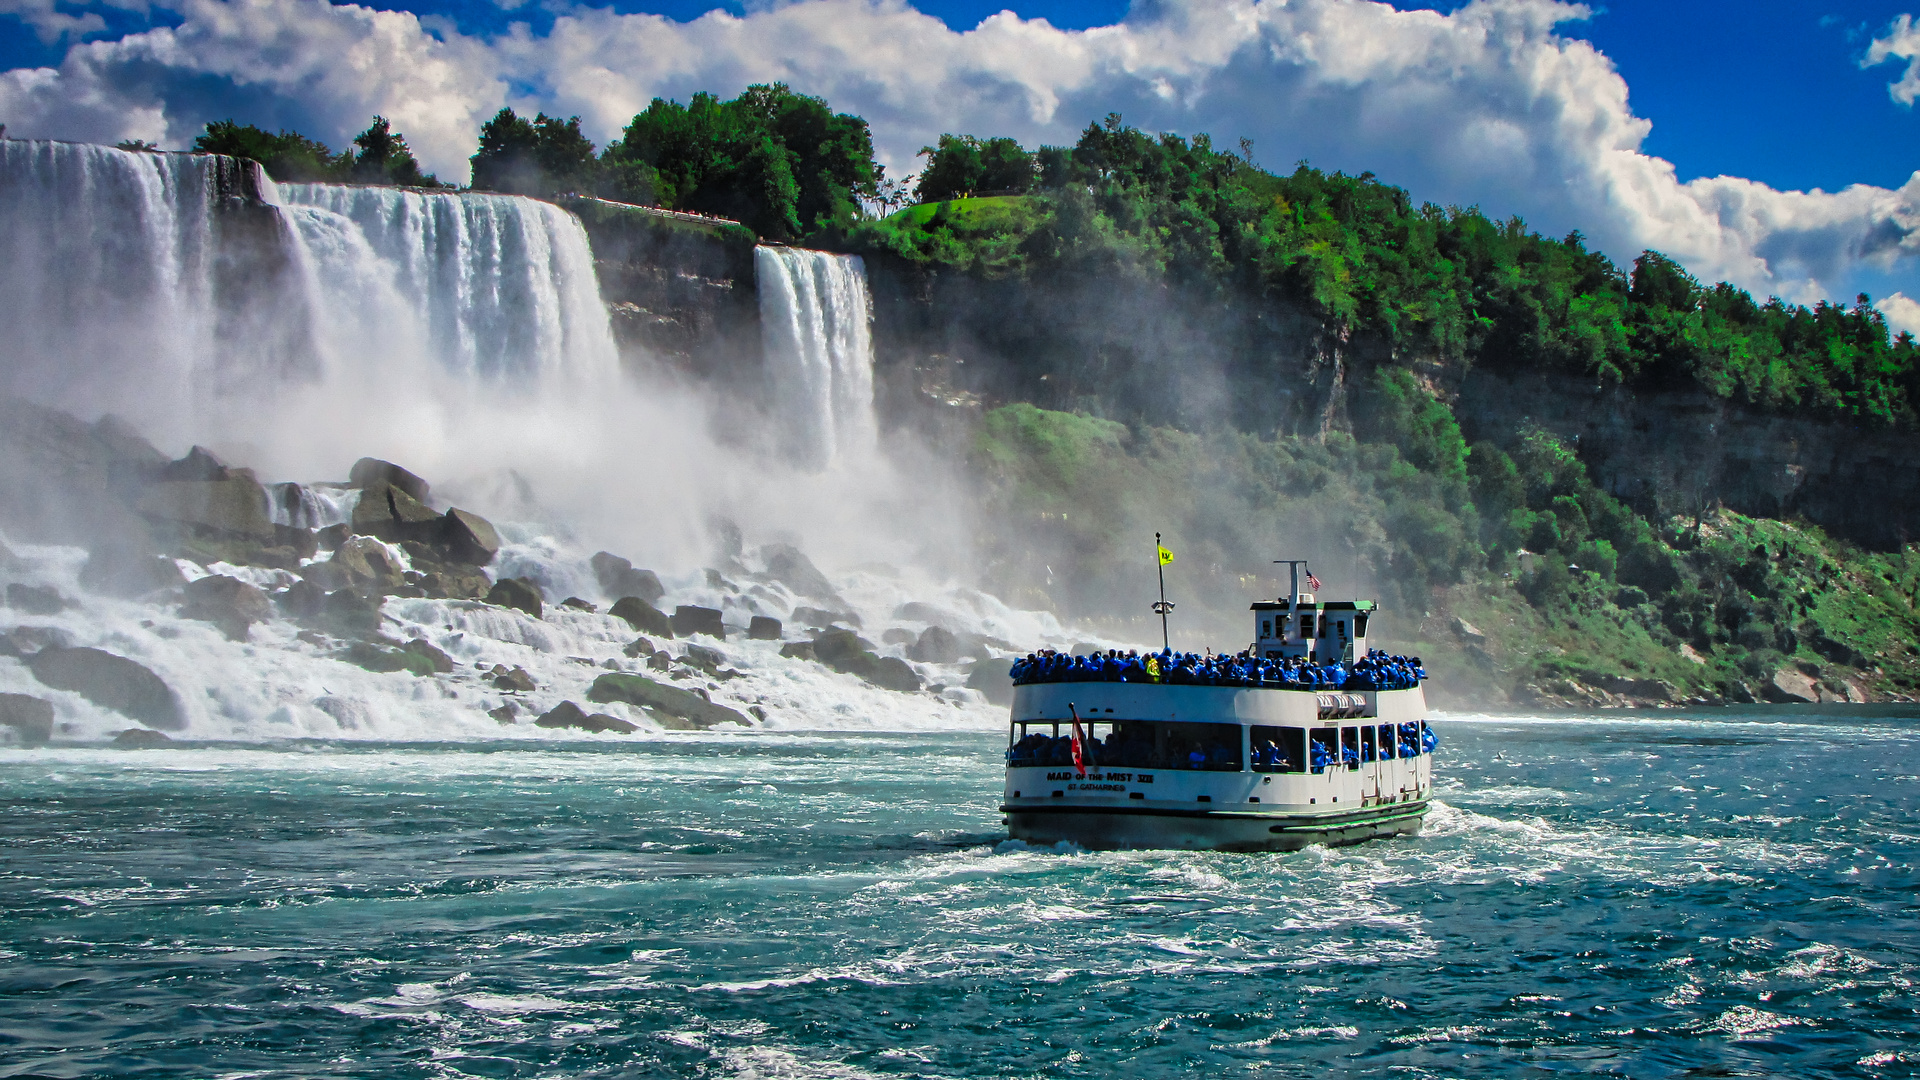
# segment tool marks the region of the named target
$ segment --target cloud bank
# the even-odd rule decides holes
[[[1559,31],[1588,9],[1551,0],[1477,0],[1449,15],[1352,0],[1139,0],[1121,24],[1072,32],[1004,12],[960,32],[898,0],[798,0],[736,16],[716,11],[689,22],[570,7],[544,35],[519,27],[496,37],[467,36],[436,20],[316,0],[176,0],[162,5],[180,24],[72,47],[59,68],[0,72],[0,116],[12,134],[110,141],[136,137],[184,147],[205,121],[230,115],[266,126],[285,124],[342,144],[376,112],[391,118],[431,169],[463,179],[479,125],[502,105],[582,117],[586,130],[604,143],[654,96],[684,99],[702,88],[729,96],[750,83],[779,80],[868,118],[891,174],[913,171],[915,151],[949,131],[1069,144],[1087,123],[1115,110],[1146,130],[1211,133],[1226,146],[1251,137],[1257,161],[1282,170],[1303,157],[1324,168],[1374,172],[1422,199],[1518,215],[1549,234],[1579,229],[1622,262],[1648,247],[1669,252],[1701,277],[1802,301],[1850,296],[1857,277],[1905,272],[1920,247],[1920,173],[1896,190],[1857,184],[1840,191],[1781,191],[1735,176],[1679,181],[1671,164],[1641,151],[1651,124],[1632,113],[1626,84],[1605,55]],[[1865,62],[1914,57],[1920,34],[1903,17],[1871,46]],[[50,0],[0,0],[0,10],[31,10],[50,33],[86,11]],[[1890,91],[1909,104],[1920,88],[1913,66]]]

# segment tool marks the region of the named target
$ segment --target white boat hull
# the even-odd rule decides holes
[[[1419,688],[1339,697],[1291,690],[1157,684],[1057,683],[1017,686],[1012,712],[1014,727],[1044,732],[1070,732],[1073,715],[1096,725],[1144,721],[1177,728],[1185,722],[1237,727],[1241,763],[1222,770],[1163,759],[1156,765],[1090,760],[1084,770],[1070,765],[1009,763],[1001,808],[1011,837],[1035,844],[1069,842],[1091,849],[1212,849],[1246,851],[1291,851],[1315,844],[1332,846],[1419,832],[1431,796],[1433,760],[1430,753],[1366,759],[1293,771],[1260,770],[1250,763],[1250,732],[1280,725],[1333,744],[1366,725],[1401,725],[1425,721],[1425,697]]]
[[[1309,815],[1140,808],[1050,807],[1028,808],[1002,807],[1011,837],[1033,844],[1046,845],[1069,842],[1091,849],[1160,849],[1249,851],[1294,851],[1311,845],[1340,846],[1388,836],[1419,834],[1428,804],[1423,800],[1329,814]]]

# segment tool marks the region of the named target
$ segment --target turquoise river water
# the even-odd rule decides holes
[[[65,748],[0,753],[0,1077],[643,1077],[1672,1076],[1905,1076],[1920,1073],[1920,720],[1894,713],[1721,713],[1439,720],[1440,802],[1423,837],[1282,855],[1034,850],[1006,840],[996,811],[1004,733],[767,733],[670,737],[634,743],[219,746],[136,752]]]

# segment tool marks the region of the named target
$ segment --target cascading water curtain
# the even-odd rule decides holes
[[[878,439],[873,407],[871,308],[863,261],[858,257],[799,249],[762,246],[756,249],[756,268],[766,367],[783,436],[782,448],[798,467],[816,471],[870,455]]]
[[[509,196],[422,193],[385,188],[303,184],[277,188],[314,271],[315,304],[337,330],[329,351],[347,357],[371,347],[393,355],[430,358],[441,371],[479,379],[535,382],[555,376],[598,377],[617,371],[618,359],[585,231],[576,219],[552,204]]]
[[[176,412],[190,407],[196,389],[204,391],[218,327],[212,278],[215,256],[211,217],[215,164],[211,158],[180,154],[131,153],[105,147],[45,141],[0,140],[0,325],[5,327],[8,354],[0,362],[0,386],[5,392],[86,410],[154,406]]]

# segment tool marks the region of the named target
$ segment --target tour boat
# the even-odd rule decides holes
[[[1290,599],[1254,602],[1255,639],[1250,649],[1231,657],[1211,653],[1199,664],[1166,650],[1146,657],[1103,656],[1098,662],[1044,653],[1016,663],[1003,811],[1011,837],[1036,844],[1074,843],[1091,849],[1150,848],[1287,851],[1315,844],[1338,845],[1419,831],[1431,797],[1435,736],[1428,724],[1419,661],[1370,651],[1366,636],[1378,606],[1372,601],[1322,601],[1295,586]]]

